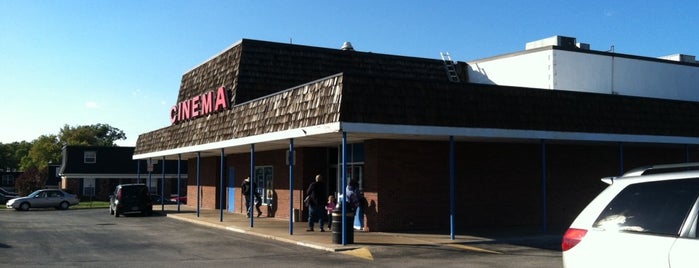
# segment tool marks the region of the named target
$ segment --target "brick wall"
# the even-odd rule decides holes
[[[567,226],[585,205],[605,187],[600,178],[619,174],[620,149],[617,144],[569,144],[551,143],[546,145],[546,203],[543,198],[542,144],[538,143],[486,143],[460,142],[455,145],[455,181],[456,203],[455,219],[457,230],[482,227],[531,226],[542,226],[544,221],[544,206],[546,206],[546,222],[548,226]],[[366,216],[369,229],[381,231],[429,229],[434,230],[449,230],[449,203],[448,142],[397,141],[376,140],[366,142],[365,192],[370,205]],[[655,146],[625,145],[623,151],[625,170],[649,164],[685,162],[688,151],[690,159],[697,157],[697,153],[682,146]]]
[[[457,231],[483,227],[542,226],[544,221],[544,204],[546,208],[546,221],[549,226],[567,226],[585,205],[605,187],[599,178],[618,175],[620,151],[618,144],[569,144],[550,142],[546,144],[546,184],[543,188],[542,144],[538,142],[524,143],[503,143],[457,142],[455,146],[455,185],[456,199],[455,220]],[[366,227],[374,231],[431,230],[449,230],[449,143],[445,141],[370,140],[365,142],[364,191],[369,206],[366,212]],[[331,158],[332,148],[297,148],[293,207],[300,211],[302,221],[307,220],[307,213],[302,201],[306,189],[316,174],[323,174],[327,181]],[[274,166],[275,201],[268,207],[262,206],[263,216],[290,218],[289,172],[285,157],[285,150],[256,152],[255,166]],[[648,164],[682,162],[689,156],[690,160],[699,158],[696,148],[688,151],[684,146],[653,146],[625,145],[623,151],[625,170]],[[202,208],[218,208],[219,157],[202,158]],[[235,212],[244,213],[244,205],[239,183],[250,174],[250,159],[248,153],[226,156],[226,167],[235,167]],[[189,161],[189,205],[196,205],[196,161]],[[545,203],[541,192],[546,189]]]

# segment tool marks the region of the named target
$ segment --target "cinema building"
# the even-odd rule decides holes
[[[442,59],[429,59],[356,51],[347,43],[342,50],[244,39],[183,75],[176,105],[168,110],[173,125],[139,135],[133,159],[188,160],[188,205],[239,213],[245,212],[240,189],[242,179],[253,177],[263,198],[264,216],[305,221],[307,212],[302,202],[306,189],[317,173],[323,175],[331,195],[342,191],[343,182],[356,178],[369,203],[365,213],[366,227],[373,231],[446,230],[452,227],[459,231],[482,227],[529,226],[547,228],[567,225],[586,203],[604,187],[600,179],[641,165],[699,160],[699,103],[694,101],[585,91],[568,88],[498,85],[496,79],[487,79],[485,68],[505,68],[490,62],[469,63]],[[633,60],[698,70],[698,64],[595,51],[553,43],[532,50],[490,60],[508,60],[531,53],[550,52],[552,56],[571,53],[599,57],[615,57],[617,61]],[[674,90],[676,83],[669,79],[656,85],[655,91]],[[636,73],[634,77],[650,77],[654,73]],[[633,90],[617,85],[617,91]]]

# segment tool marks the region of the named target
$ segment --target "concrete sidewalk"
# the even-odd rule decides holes
[[[333,235],[330,229],[320,233],[317,223],[314,232],[307,232],[308,222],[293,222],[293,235],[290,231],[288,219],[282,219],[262,217],[253,218],[252,228],[250,220],[244,214],[223,212],[223,221],[221,221],[220,210],[200,209],[198,217],[194,206],[180,205],[180,213],[177,209],[177,205],[166,205],[163,212],[160,205],[154,205],[154,212],[164,213],[167,217],[192,223],[275,240],[312,248],[334,252],[352,250],[373,246],[410,245],[420,245],[447,246],[456,247],[467,250],[491,253],[499,253],[490,250],[474,247],[467,245],[494,241],[498,239],[543,239],[558,239],[549,235],[532,235],[524,233],[509,233],[505,232],[486,237],[475,235],[457,235],[453,241],[448,234],[401,233],[369,232],[354,231],[354,243],[345,245],[333,243]]]

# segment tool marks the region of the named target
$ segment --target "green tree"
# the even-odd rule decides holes
[[[16,142],[5,144],[0,143],[0,169],[6,170],[8,169],[12,170],[16,170],[20,168],[20,162],[22,157],[26,156],[31,148],[32,144],[23,140],[22,142]]]
[[[116,146],[116,141],[126,139],[126,135],[122,130],[113,127],[107,124],[95,124],[91,125],[86,125],[73,127],[66,125],[61,129],[58,138],[63,145],[73,145],[96,146]]]
[[[60,163],[61,159],[62,146],[59,141],[56,135],[43,135],[32,142],[32,145],[26,156],[22,157],[20,165],[21,170],[25,171],[35,168],[42,171],[48,167],[49,162],[56,163]]]

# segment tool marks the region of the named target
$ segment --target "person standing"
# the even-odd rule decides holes
[[[331,229],[332,221],[332,211],[335,209],[336,205],[335,197],[333,195],[329,195],[328,198],[327,204],[326,204],[325,208],[327,212],[327,216],[328,226],[327,224],[328,229]]]
[[[324,212],[326,193],[326,188],[321,175],[316,175],[315,182],[310,184],[307,190],[308,204],[309,212],[308,227],[310,227],[306,230],[310,232],[314,231],[314,227],[315,221],[319,221],[320,231],[324,232]]]
[[[243,182],[241,186],[243,196],[245,197],[245,201],[247,217],[251,217],[252,213],[252,210],[250,202],[250,194],[252,190],[253,192],[255,202],[255,206],[257,213],[257,217],[261,216],[262,212],[260,208],[261,204],[261,198],[259,194],[255,191],[254,190],[250,181],[250,177],[247,177]]]
[[[349,211],[354,212],[356,211],[360,204],[359,189],[359,185],[357,181],[355,180],[351,180],[346,187],[345,191],[347,196],[347,198],[343,200],[347,206],[348,204]]]

